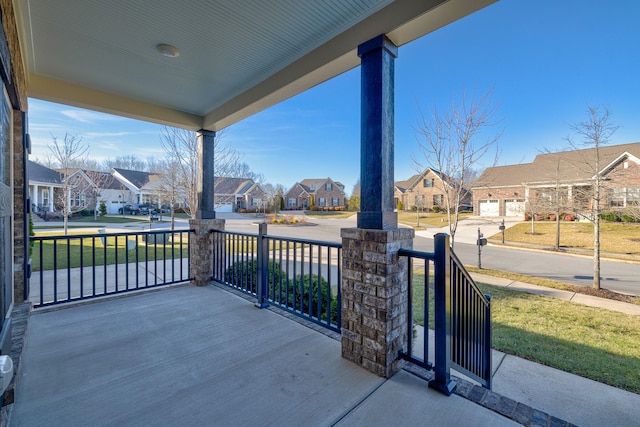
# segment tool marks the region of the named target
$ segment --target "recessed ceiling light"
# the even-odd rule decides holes
[[[174,58],[178,57],[180,54],[179,50],[175,47],[171,45],[167,44],[157,44],[156,48],[160,54],[167,57]]]

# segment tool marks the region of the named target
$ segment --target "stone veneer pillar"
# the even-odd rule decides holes
[[[342,302],[342,356],[383,377],[389,378],[401,368],[403,362],[399,357],[399,351],[406,350],[407,338],[407,314],[408,288],[406,284],[408,261],[405,257],[398,257],[399,248],[409,249],[413,247],[414,230],[405,228],[382,230],[351,228],[341,230],[343,249],[341,294]]]
[[[210,230],[224,230],[226,222],[222,219],[189,219],[190,230],[194,230],[190,234],[189,253],[190,251],[190,276],[192,279],[191,284],[198,286],[202,286],[207,285],[211,282],[213,273],[213,245],[215,234]]]

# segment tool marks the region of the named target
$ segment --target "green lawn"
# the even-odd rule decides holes
[[[600,244],[603,252],[633,255],[640,255],[640,223],[616,223],[602,222]],[[520,223],[505,230],[505,241],[510,242],[555,246],[556,226],[555,222],[544,221],[534,223],[535,235],[531,231],[531,222]],[[566,222],[562,221],[560,231],[560,246],[567,248],[593,249],[593,224],[586,222]],[[501,240],[501,232],[488,238],[496,240]]]
[[[82,223],[118,223],[141,222],[149,222],[149,216],[135,217],[133,218],[129,216],[127,217],[118,216],[112,215],[114,216],[98,216],[95,221],[93,216],[87,216],[71,219],[69,220],[69,224]]]
[[[640,317],[581,305],[557,299],[482,284],[478,284],[482,291],[491,295],[493,347],[498,350],[636,393],[640,393]],[[423,296],[424,292],[424,275],[418,270],[414,274],[413,310],[415,323],[424,324]],[[433,291],[431,288],[429,306],[433,313]]]
[[[357,214],[357,212],[351,211],[314,211],[306,210],[305,213],[306,216],[312,218],[338,218],[336,219],[344,218],[348,218],[352,216]],[[282,215],[286,215],[286,211],[279,213]]]
[[[182,244],[178,234],[175,242],[168,241],[166,245],[160,244],[147,243],[143,240],[143,236],[136,236],[118,237],[116,246],[116,237],[107,237],[107,246],[103,246],[101,238],[95,238],[95,263],[94,259],[93,238],[74,238],[69,241],[61,240],[54,244],[53,240],[42,241],[42,249],[40,249],[40,242],[35,240],[32,253],[32,265],[34,271],[54,269],[54,258],[56,269],[73,268],[80,267],[82,257],[82,266],[100,265],[130,262],[140,262],[156,260],[168,259],[173,258],[188,257],[188,249],[186,236]],[[127,251],[127,242],[135,242],[135,248]],[[42,250],[42,268],[40,254]]]
[[[438,228],[447,226],[448,224],[447,213],[442,213],[420,212],[419,214],[411,211],[398,211],[398,222],[416,229],[423,229],[427,227],[436,227]],[[459,216],[459,221],[471,216],[471,213],[461,213]]]

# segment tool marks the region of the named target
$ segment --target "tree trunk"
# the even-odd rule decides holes
[[[593,288],[600,289],[600,226],[600,220],[599,215],[596,215],[593,222],[594,226],[594,258],[593,281]]]
[[[555,247],[556,251],[558,251],[560,246],[560,214],[559,210],[557,210],[556,215],[556,220],[555,218],[556,224],[556,230],[555,243]]]

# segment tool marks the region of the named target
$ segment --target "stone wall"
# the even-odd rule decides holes
[[[24,144],[22,134],[22,113],[19,111],[14,111],[13,116],[14,184],[13,188],[14,192],[13,196],[14,200],[14,220],[13,224],[14,242],[14,303],[20,303],[24,301],[25,274],[24,268],[25,264],[25,245],[28,244],[27,240],[28,236],[25,236],[25,221],[27,221],[26,225],[28,225],[28,219],[24,213],[24,209],[26,202],[24,195],[25,185],[29,184],[24,182],[24,172],[25,164],[23,160],[24,152]]]
[[[189,219],[190,229],[195,230],[191,232],[189,248],[190,254],[190,277],[193,279],[191,283],[197,286],[203,286],[210,283],[213,272],[213,250],[214,234],[210,231],[215,230],[223,231],[225,227],[225,221],[221,219]]]
[[[399,248],[411,249],[413,245],[414,229],[375,230],[352,228],[342,230],[343,249],[341,295],[342,299],[342,356],[383,377],[389,378],[401,368],[403,362],[399,357],[399,351],[406,350],[407,338],[407,312],[408,290],[406,283],[408,264],[406,257],[398,257]]]

